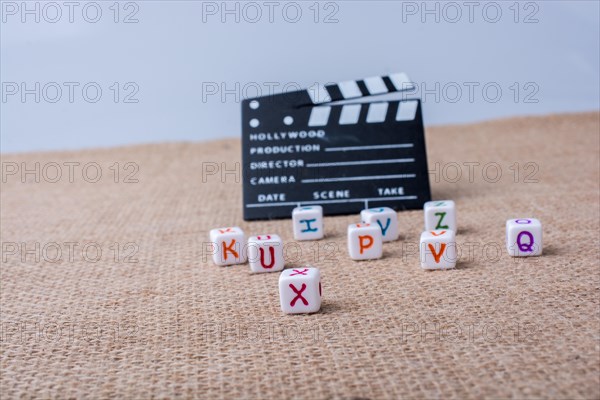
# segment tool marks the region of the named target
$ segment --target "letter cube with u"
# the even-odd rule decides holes
[[[420,260],[422,269],[447,269],[455,267],[457,260],[457,250],[454,231],[450,230],[431,230],[422,233],[420,239]]]
[[[252,273],[257,273],[281,271],[284,267],[284,258],[283,241],[278,235],[272,234],[261,235],[250,237],[248,240],[248,259]]]
[[[369,223],[375,225],[379,225],[382,231],[383,242],[393,241],[398,239],[399,233],[397,212],[388,207],[379,207],[377,208],[366,209],[361,211],[361,216],[362,222]]]
[[[349,255],[352,259],[356,260],[377,259],[382,257],[383,249],[382,231],[378,224],[361,223],[349,225],[347,234]]]
[[[440,200],[436,201],[429,201],[424,204],[425,224],[425,231],[440,230],[450,230],[457,232],[456,214],[455,203],[451,200]]]
[[[506,224],[506,244],[509,255],[516,257],[537,256],[542,254],[542,226],[539,220],[532,218],[509,219]]]
[[[299,268],[287,269],[282,272],[279,278],[279,284],[281,308],[283,312],[287,314],[308,313],[313,313],[319,311],[321,304],[321,298],[322,294],[321,289],[320,272],[318,268],[300,267]]]
[[[324,238],[323,219],[323,210],[321,206],[314,205],[312,206],[303,206],[294,208],[292,213],[294,237],[297,240],[316,240]]]
[[[223,266],[245,263],[246,261],[245,235],[241,228],[237,227],[227,227],[223,228],[212,229],[209,234],[213,247],[213,260],[216,265]]]

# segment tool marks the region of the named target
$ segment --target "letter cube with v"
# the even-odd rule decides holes
[[[237,227],[228,227],[224,228],[212,229],[209,234],[213,247],[213,260],[216,265],[223,266],[245,263],[246,262],[245,235],[241,228]]]
[[[319,269],[315,268],[306,268],[301,267],[293,269],[287,269],[282,272],[279,278],[279,284],[281,308],[283,312],[287,314],[306,313],[313,313],[319,311],[321,304],[321,286]]]
[[[420,239],[420,255],[421,267],[424,269],[447,269],[455,267],[457,259],[457,250],[454,231],[450,230],[431,230],[422,233]]]
[[[284,260],[283,241],[278,235],[272,234],[249,237],[248,242],[248,259],[252,273],[272,272],[284,270]]]
[[[399,233],[397,213],[392,209],[388,207],[380,207],[376,208],[366,209],[361,211],[361,216],[362,222],[374,225],[379,225],[382,231],[383,242],[393,241],[398,239]]]
[[[537,256],[542,254],[542,248],[543,244],[542,237],[542,226],[539,220],[533,218],[509,219],[506,224],[506,244],[509,255],[521,257],[526,256]]]
[[[382,231],[378,224],[361,223],[357,224],[352,224],[348,226],[348,249],[350,257],[355,260],[377,259],[382,257],[383,250],[382,239]]]
[[[321,206],[314,205],[312,206],[303,206],[294,208],[292,214],[294,238],[297,240],[315,240],[322,239],[324,235],[323,222],[323,210]]]
[[[425,224],[425,231],[440,230],[450,230],[457,232],[455,203],[451,200],[443,200],[441,201],[429,201],[424,204]]]

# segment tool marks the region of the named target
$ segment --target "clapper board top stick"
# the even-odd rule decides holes
[[[289,218],[294,207],[301,205],[322,205],[325,215],[346,214],[358,214],[361,209],[387,206],[397,210],[422,208],[423,203],[430,200],[430,194],[421,104],[418,99],[383,101],[356,102],[361,98],[412,89],[412,84],[404,73],[327,85],[316,85],[309,89],[244,100],[242,104],[242,144],[244,220]]]

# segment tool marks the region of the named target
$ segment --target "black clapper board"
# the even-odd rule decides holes
[[[244,220],[255,220],[291,217],[292,208],[301,205],[322,205],[325,215],[354,214],[365,208],[387,206],[396,210],[419,209],[430,199],[430,193],[421,105],[418,99],[350,103],[345,100],[396,92],[414,88],[404,73],[386,75],[328,85],[315,85],[309,89],[243,100],[242,105],[242,143]],[[334,104],[340,100],[345,104]]]

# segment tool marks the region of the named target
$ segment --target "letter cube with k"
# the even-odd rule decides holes
[[[425,224],[425,231],[440,230],[450,230],[457,232],[455,203],[451,200],[442,200],[440,201],[429,201],[424,204]]]
[[[248,258],[251,270],[254,273],[272,272],[284,270],[284,252],[282,239],[278,235],[272,234],[264,235],[253,236],[248,239]]]
[[[348,239],[348,249],[350,257],[355,260],[377,259],[382,257],[383,249],[382,231],[378,224],[361,223],[356,224],[352,224],[348,226],[347,241]]]
[[[398,239],[399,233],[397,213],[392,209],[388,207],[379,207],[377,208],[366,209],[361,211],[361,216],[362,222],[374,225],[379,225],[382,231],[383,242],[393,241]]]
[[[511,219],[506,222],[506,244],[509,255],[518,257],[531,256],[537,256],[542,254],[542,226],[539,220],[532,218],[523,218],[519,219]]]
[[[246,261],[245,235],[241,228],[237,227],[226,227],[224,228],[212,229],[209,234],[213,247],[213,260],[216,265],[223,266],[245,263]]]
[[[321,303],[321,289],[320,272],[318,268],[302,267],[292,269],[287,269],[282,272],[279,278],[279,285],[281,309],[285,314],[310,313],[316,312],[320,309]]]
[[[457,250],[454,231],[450,230],[433,230],[422,232],[420,239],[420,255],[421,267],[424,269],[446,269],[455,267],[457,259]]]
[[[292,214],[294,238],[297,240],[316,240],[324,238],[323,219],[323,211],[322,206],[314,205],[312,206],[303,206],[294,208]]]

